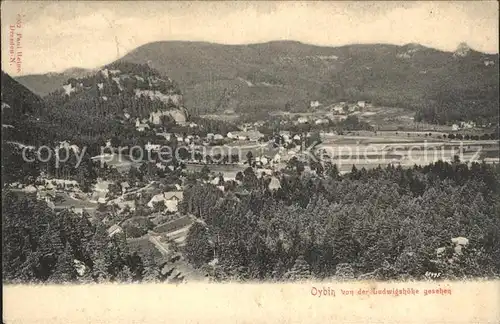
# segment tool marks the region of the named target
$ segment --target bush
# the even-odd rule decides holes
[[[134,238],[140,237],[144,235],[151,229],[155,226],[154,225],[148,218],[144,217],[135,217],[125,221],[122,225],[122,227],[127,237]]]

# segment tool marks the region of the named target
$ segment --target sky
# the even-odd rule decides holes
[[[498,53],[498,1],[368,2],[326,1],[320,2],[262,1],[198,2],[122,1],[78,1],[44,2],[2,1],[1,15],[2,33],[2,70],[14,76],[51,72],[59,72],[72,67],[95,68],[109,63],[142,45],[153,41],[176,40],[204,41],[227,44],[259,43],[274,40],[294,40],[310,44],[336,46],[357,43],[387,43],[399,45],[414,43],[453,52],[462,41],[476,50],[488,53]],[[10,38],[11,24],[14,38]]]

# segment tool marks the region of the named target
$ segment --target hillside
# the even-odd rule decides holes
[[[339,47],[321,47],[289,41],[278,41],[261,44],[241,45],[225,45],[190,42],[157,42],[144,45],[125,56],[122,60],[139,63],[148,61],[154,67],[178,80],[184,91],[187,104],[193,110],[202,113],[234,108],[243,111],[257,107],[270,110],[284,109],[285,105],[291,109],[303,110],[311,99],[325,102],[337,100],[370,100],[379,105],[399,106],[423,111],[423,116],[435,122],[446,122],[454,119],[480,117],[488,119],[496,115],[498,96],[498,56],[479,53],[462,44],[456,53],[445,52],[415,44],[400,46],[382,44],[362,45],[351,45]],[[457,117],[447,112],[442,116],[428,116],[426,108],[436,102],[441,106],[454,105],[460,113]],[[458,98],[447,98],[446,93],[468,93]],[[481,99],[481,106],[461,108]],[[224,106],[224,102],[231,102],[233,107]]]
[[[292,41],[275,41],[261,44],[239,45],[225,45],[200,42],[167,41],[146,44],[125,55],[119,62],[145,63],[177,81],[183,90],[186,106],[195,114],[219,112],[230,109],[242,112],[284,110],[305,110],[310,100],[318,100],[324,103],[342,100],[370,100],[376,104],[409,108],[419,112],[416,117],[438,123],[445,123],[461,119],[473,119],[480,122],[496,120],[498,103],[498,55],[483,54],[471,49],[465,44],[461,44],[456,52],[445,52],[415,44],[400,46],[383,44],[353,45],[338,47],[326,47],[310,45]],[[35,85],[28,75],[17,80],[34,89]],[[45,83],[56,83],[56,77]],[[36,93],[45,93],[41,89]]]
[[[188,118],[188,114],[183,105],[183,98],[179,86],[173,81],[146,65],[141,65],[125,62],[118,62],[106,66],[82,77],[66,79],[60,86],[42,99],[2,72],[2,103],[3,133],[16,141],[27,144],[51,143],[64,140],[80,141],[84,139],[90,143],[114,136],[125,138],[137,135],[135,126],[136,122],[158,124],[164,122],[164,116],[170,121],[182,125]]]
[[[78,68],[71,68],[59,73],[54,73],[38,74],[15,77],[17,81],[25,86],[30,90],[42,97],[45,96],[54,91],[65,83],[68,79],[73,78],[79,78],[87,76],[91,74],[96,71]]]
[[[42,99],[36,95],[2,71],[1,74],[1,90],[2,112],[2,137],[3,141],[11,141],[24,143],[33,141],[40,136],[37,118],[44,110],[44,103]],[[25,129],[30,129],[29,133]]]
[[[46,118],[57,122],[58,127],[63,129],[67,137],[81,136],[93,138],[98,137],[107,137],[119,134],[130,134],[135,127],[136,121],[141,123],[148,122],[159,124],[162,120],[162,116],[166,116],[178,123],[184,123],[188,117],[187,112],[184,108],[182,95],[179,88],[175,82],[147,66],[124,62],[118,62],[106,66],[90,75],[80,78],[71,78],[55,91],[44,98],[48,108]]]
[[[42,103],[42,99],[24,86],[2,71],[1,72],[1,100],[4,105],[9,105],[17,114],[21,114],[32,113],[38,109]],[[2,105],[2,112],[4,109]]]

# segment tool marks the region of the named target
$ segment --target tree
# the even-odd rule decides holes
[[[160,212],[166,209],[165,201],[163,200],[159,201],[153,202],[153,211],[156,212]]]
[[[252,151],[248,151],[246,155],[248,165],[250,166],[252,165],[253,155]]]
[[[92,276],[97,283],[103,283],[108,281],[112,278],[111,277],[109,273],[109,264],[107,259],[104,253],[95,253],[94,256],[93,261]]]
[[[204,165],[201,170],[201,172],[200,170],[201,176],[203,180],[207,180],[209,179],[210,171],[210,170],[207,165]]]
[[[159,267],[156,262],[155,257],[152,251],[149,251],[144,258],[143,267],[142,277],[143,281],[148,282],[157,282],[160,280],[161,274],[161,270]]]
[[[335,277],[338,279],[354,279],[354,271],[351,265],[347,263],[341,263],[336,265]]]
[[[338,179],[339,177],[339,171],[337,165],[338,164],[332,164],[331,162],[327,162],[325,168],[325,174],[329,177],[333,179]]]
[[[77,274],[74,265],[74,261],[71,248],[67,242],[66,244],[63,253],[58,257],[56,266],[54,271],[51,277],[52,280],[59,283],[73,282],[77,278]]]
[[[130,269],[127,265],[125,265],[118,275],[118,281],[121,282],[126,283],[130,283],[134,280],[133,275]]]
[[[296,260],[293,266],[285,275],[286,278],[290,280],[296,281],[301,280],[306,280],[311,278],[311,275],[310,266],[301,254]]]
[[[235,179],[236,180],[242,182],[244,180],[244,176],[242,172],[240,171],[236,174]]]
[[[187,235],[186,239],[186,243],[185,250],[186,256],[189,262],[198,268],[210,261],[213,256],[213,249],[210,243],[208,233],[205,227],[199,222],[195,222],[190,228]]]
[[[109,192],[112,197],[116,197],[121,195],[122,193],[122,187],[120,182],[113,182],[115,183],[111,183],[108,188]]]

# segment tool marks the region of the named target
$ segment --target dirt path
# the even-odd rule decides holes
[[[165,247],[155,236],[149,235],[149,240],[152,244],[153,243],[163,256],[167,256],[169,255],[169,251]]]

